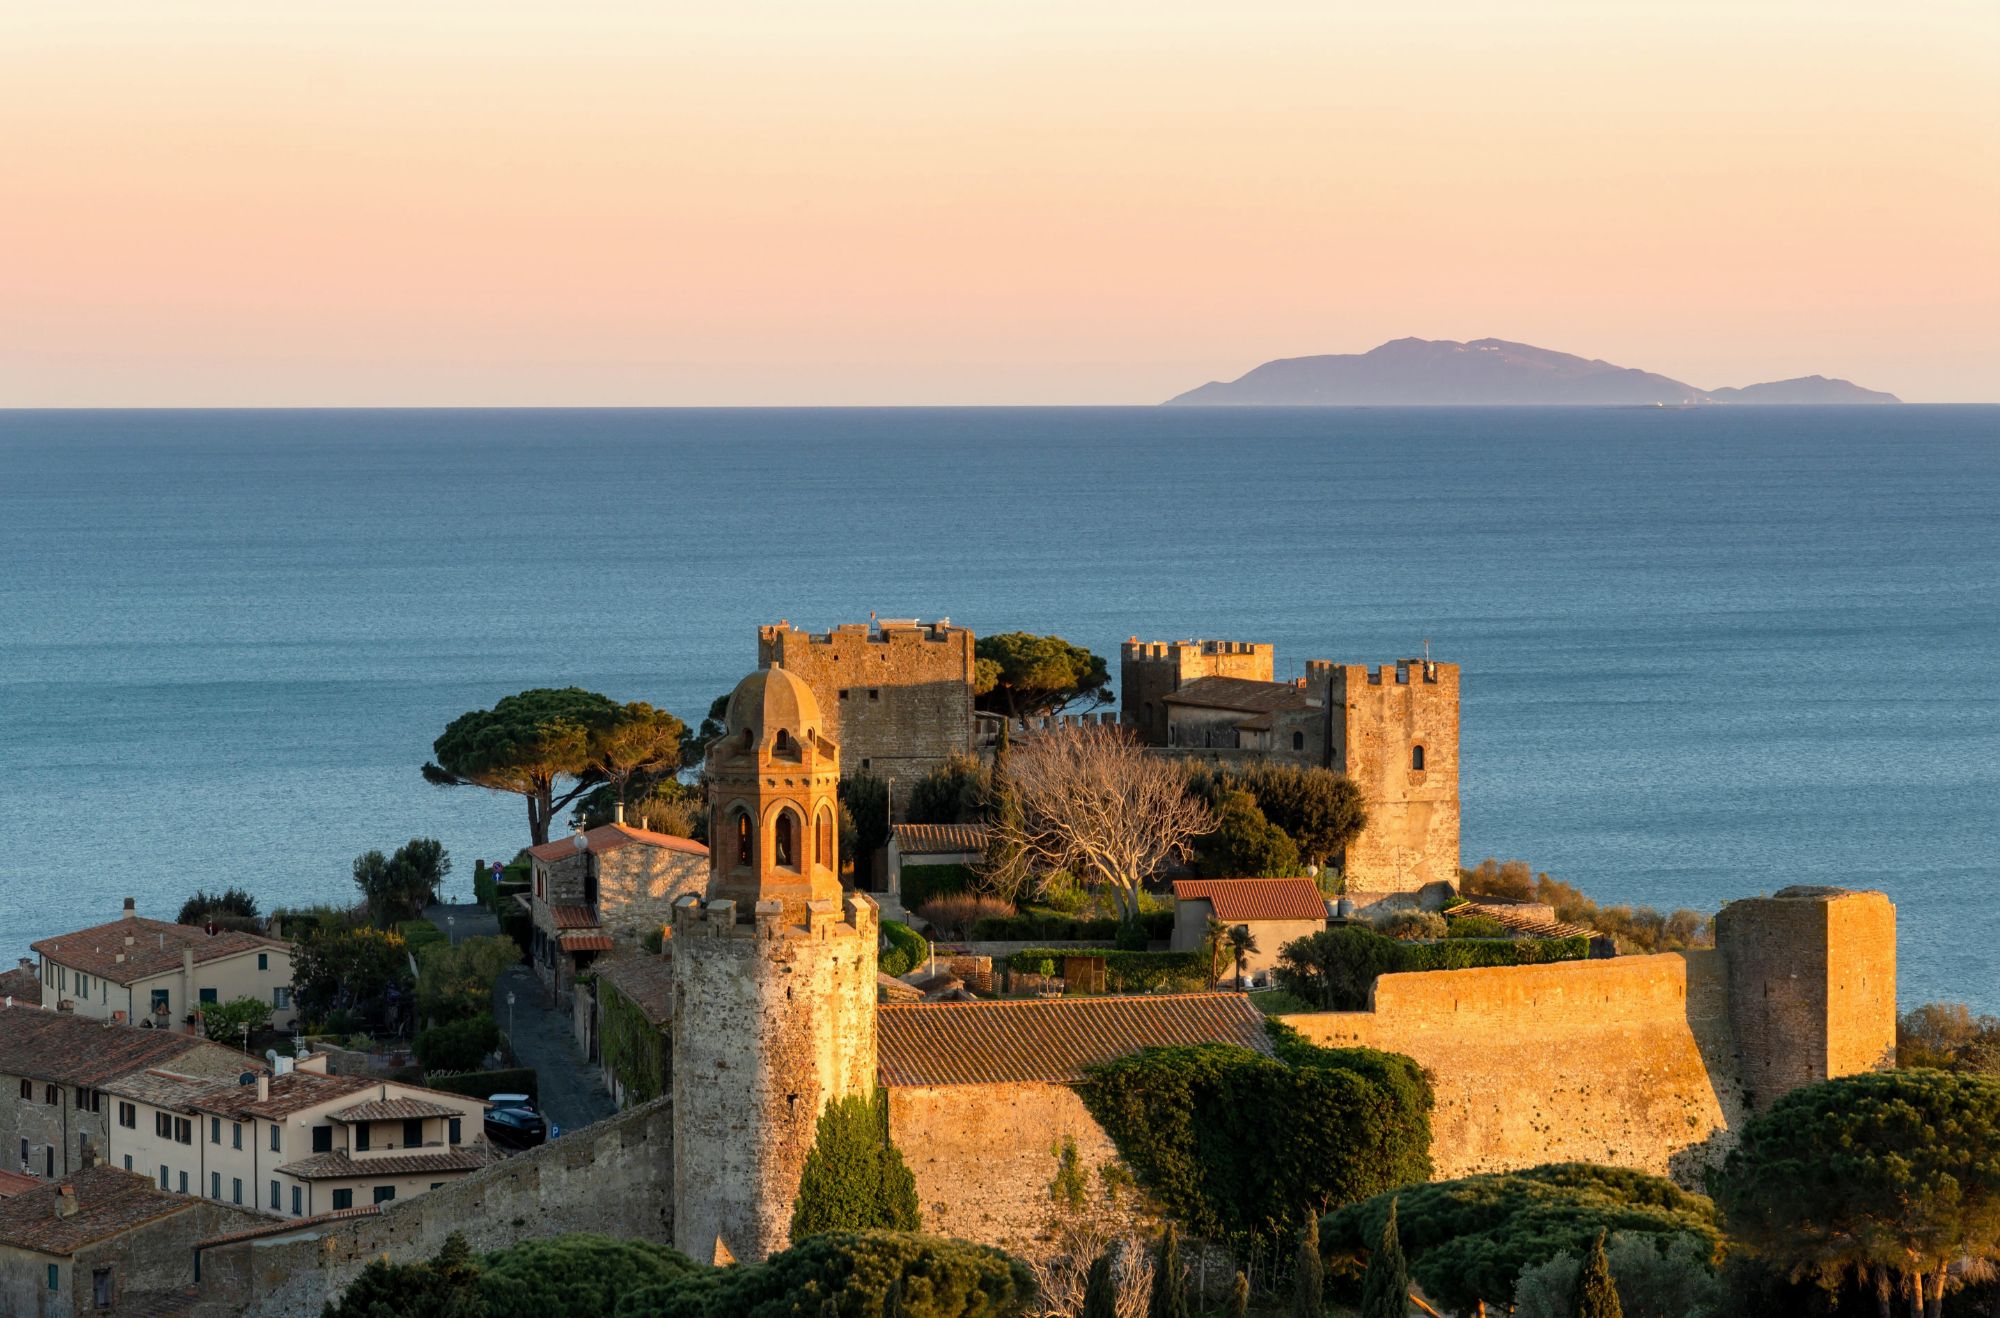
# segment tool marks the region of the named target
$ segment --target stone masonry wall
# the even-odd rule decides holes
[[[1162,700],[1188,682],[1211,675],[1269,682],[1273,679],[1275,648],[1267,643],[1197,640],[1173,642],[1139,642],[1135,636],[1120,647],[1120,721],[1148,745],[1165,746],[1169,741],[1167,709]]]
[[[379,1215],[360,1216],[303,1233],[214,1247],[203,1251],[201,1298],[192,1318],[240,1314],[280,1316],[316,1313],[377,1256],[403,1262],[431,1256],[454,1231],[465,1235],[474,1252],[497,1250],[526,1239],[579,1230],[671,1244],[673,1147],[669,1105],[663,1100],[626,1112],[411,1199],[394,1201]]]
[[[1348,894],[1363,908],[1384,896],[1415,893],[1431,884],[1456,884],[1460,859],[1459,752],[1459,666],[1410,660],[1373,669],[1358,665],[1309,664],[1308,682],[1330,680],[1332,696],[1345,704],[1344,718],[1337,718],[1333,765],[1357,783],[1367,801],[1368,824],[1347,850],[1343,865]],[[1422,746],[1425,767],[1413,768],[1413,750]]]
[[[970,754],[972,743],[974,636],[969,629],[939,625],[905,626],[885,625],[879,632],[864,624],[847,624],[827,633],[807,633],[783,624],[759,628],[758,666],[780,666],[803,679],[816,697],[827,725],[823,733],[840,746],[844,769],[907,785],[956,756]]]
[[[663,928],[670,922],[672,904],[682,896],[703,894],[708,880],[709,862],[706,855],[634,843],[606,853],[599,858],[598,911],[601,926],[610,934],[637,939],[649,931]]]
[[[1439,1179],[1574,1159],[1634,1167],[1687,1181],[1722,1149],[1722,1135],[1742,1118],[1741,1093],[1725,1069],[1718,1077],[1710,1068],[1730,1054],[1727,1017],[1719,1014],[1715,978],[1706,963],[1694,973],[1697,988],[1690,1002],[1690,960],[1677,953],[1536,966],[1388,975],[1376,981],[1372,1011],[1285,1016],[1310,1041],[1327,1046],[1366,1046],[1407,1054],[1431,1072],[1435,1093],[1433,1160]]]

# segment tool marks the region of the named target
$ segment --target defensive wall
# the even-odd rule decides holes
[[[1187,640],[1172,642],[1140,642],[1135,635],[1121,646],[1119,687],[1121,723],[1135,730],[1141,740],[1153,746],[1167,746],[1167,717],[1163,699],[1190,681],[1213,676],[1269,682],[1273,679],[1275,652],[1272,644],[1215,640]]]

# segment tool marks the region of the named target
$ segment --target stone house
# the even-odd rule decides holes
[[[498,1159],[483,1134],[484,1101],[412,1085],[296,1068],[273,1075],[260,1070],[219,1081],[154,1067],[110,1082],[104,1088],[114,1112],[105,1157],[121,1169],[154,1178],[161,1188],[285,1217],[303,1217],[421,1194]]]
[[[250,1224],[252,1216],[240,1210],[158,1190],[149,1179],[102,1165],[81,1170],[59,1182],[0,1199],[0,1311],[19,1318],[157,1313],[162,1303],[195,1283],[193,1245],[202,1238]]]
[[[989,830],[982,824],[895,824],[885,851],[886,891],[900,896],[902,889],[902,874],[905,865],[978,865],[984,860]]]
[[[67,1175],[103,1158],[117,1106],[107,1095],[105,1087],[125,1077],[163,1066],[209,1082],[234,1079],[257,1061],[235,1050],[185,1034],[146,1029],[18,1003],[0,1007],[0,1163],[48,1180]]]
[[[1166,729],[1165,746],[1176,749],[1242,751],[1298,763],[1324,763],[1325,713],[1323,696],[1300,683],[1261,681],[1217,675],[1198,679],[1160,698]]]
[[[1232,928],[1247,928],[1256,947],[1245,956],[1242,972],[1248,977],[1261,977],[1276,965],[1283,945],[1319,932],[1327,926],[1328,903],[1312,880],[1301,878],[1184,880],[1174,881],[1175,919],[1170,945],[1173,951],[1199,951],[1208,948],[1208,921],[1213,918]],[[1238,970],[1233,957],[1225,950],[1218,982],[1233,982]]]
[[[579,1048],[586,1060],[598,1063],[604,1085],[620,1108],[660,1096],[669,1082],[669,1034],[673,1012],[673,968],[671,940],[659,955],[639,949],[620,949],[599,959],[594,966],[594,982],[576,992],[574,1027]]]
[[[578,977],[596,957],[622,943],[637,947],[646,933],[661,931],[669,921],[673,902],[682,895],[700,892],[707,879],[709,848],[691,840],[625,825],[621,804],[615,822],[528,849],[532,864],[531,886],[524,896],[534,922],[530,957],[541,980],[559,1000],[567,1000]]]
[[[299,1024],[292,998],[291,943],[233,929],[218,932],[139,917],[132,898],[126,898],[120,920],[35,942],[30,948],[40,956],[41,1005],[66,1007],[82,1016],[127,1021],[163,1029],[195,1029],[195,1016],[203,1005],[250,997],[271,1005],[273,1027],[288,1030]]]

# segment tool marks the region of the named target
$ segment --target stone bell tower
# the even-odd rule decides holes
[[[725,733],[706,752],[711,869],[706,898],[683,897],[673,906],[671,947],[675,979],[672,1066],[675,1245],[699,1262],[756,1261],[786,1247],[793,1203],[821,1109],[832,1099],[873,1092],[876,1067],[875,1000],[878,910],[866,894],[844,894],[838,876],[838,747],[826,734],[817,700],[804,682],[777,666],[747,676],[728,699]]]

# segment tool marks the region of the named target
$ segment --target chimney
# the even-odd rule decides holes
[[[257,1076],[256,1085],[258,1103],[269,1101],[270,1093],[270,1084],[271,1078],[268,1072],[260,1071]]]
[[[614,822],[622,827],[625,823],[625,805],[621,798],[614,803]]]
[[[135,945],[136,939],[134,935],[128,934],[124,937],[124,945],[128,947]]]
[[[56,1215],[60,1218],[67,1218],[77,1214],[78,1206],[74,1185],[64,1184],[57,1187]]]
[[[29,958],[23,957],[18,959],[19,968],[23,973],[39,975],[38,969],[35,962]]]
[[[124,899],[122,918],[129,920],[136,919],[136,906],[135,899],[129,896]]]

